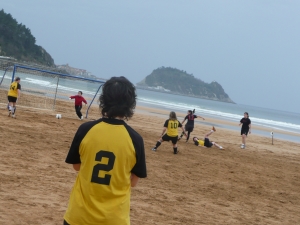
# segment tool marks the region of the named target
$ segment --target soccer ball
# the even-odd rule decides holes
[[[61,119],[61,114],[56,114],[56,118],[59,119]]]

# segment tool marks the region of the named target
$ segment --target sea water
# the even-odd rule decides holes
[[[252,129],[252,133],[254,133],[265,136],[270,136],[272,131],[275,138],[300,142],[300,138],[292,134],[300,134],[300,114],[289,112],[246,105],[240,104],[235,104],[209,100],[186,96],[176,95],[139,89],[137,90],[138,96],[138,103],[145,106],[150,106],[156,108],[165,109],[170,111],[181,112],[185,113],[189,110],[195,109],[195,114],[204,117],[210,117],[223,120],[227,120],[236,122],[236,127],[227,125],[212,124],[201,120],[196,120],[200,123],[204,123],[225,128],[239,132],[240,128],[238,125],[244,113],[248,111],[253,127],[258,126],[265,127],[267,131]],[[290,135],[275,133],[280,130],[283,131],[291,132]]]
[[[223,120],[227,120],[236,122],[237,126],[233,126],[222,124],[213,124],[208,120],[196,120],[196,123],[202,123],[218,127],[222,127],[239,133],[240,129],[238,125],[240,120],[243,116],[244,112],[248,112],[253,125],[252,133],[270,137],[272,131],[274,134],[274,138],[277,138],[296,142],[300,142],[300,138],[295,134],[300,134],[300,114],[296,113],[258,107],[240,104],[235,104],[209,100],[204,99],[161,92],[152,91],[141,89],[137,89],[137,104],[143,106],[150,107],[172,111],[185,113],[189,110],[196,110],[195,114],[204,117],[210,117]],[[59,86],[58,88],[63,95],[59,95],[56,97],[62,99],[68,96],[76,94],[79,90],[83,92],[86,97],[93,98],[100,84],[84,81],[65,79],[60,79]],[[39,76],[31,74],[17,73],[16,76],[20,76],[23,90],[27,88],[41,87],[49,89],[55,89],[57,84],[57,80],[52,78]],[[4,83],[10,83],[12,74],[8,73],[4,78]],[[255,126],[265,127],[267,131],[255,129]],[[276,133],[276,131],[286,131],[291,133],[289,134],[284,134]],[[0,71],[0,81],[4,72],[5,71]],[[98,103],[97,98],[94,103],[94,105]],[[165,115],[166,120],[169,115]]]

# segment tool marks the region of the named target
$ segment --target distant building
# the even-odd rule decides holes
[[[70,67],[69,64],[64,64],[66,65],[57,65],[57,66],[58,69],[62,69],[68,72],[69,74],[79,76],[90,76],[92,75],[91,72],[89,72],[83,69],[73,68],[75,67]]]

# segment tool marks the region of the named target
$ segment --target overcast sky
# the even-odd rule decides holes
[[[106,78],[113,76],[125,76],[135,84],[151,73],[155,69],[161,66],[179,68],[209,83],[215,80],[220,83],[231,99],[237,103],[300,113],[299,87],[300,80],[300,1],[296,0],[197,0],[150,0],[111,1],[93,0],[53,0],[49,1],[35,0],[1,0],[0,6],[6,13],[10,13],[17,21],[28,27],[36,38],[38,44],[45,48],[52,56],[56,65],[68,63],[72,67],[84,69],[99,77]]]

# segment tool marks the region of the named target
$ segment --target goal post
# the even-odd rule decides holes
[[[83,91],[83,97],[87,100],[88,104],[85,115],[87,119],[92,105],[101,88],[105,81],[76,76],[32,67],[15,64],[13,65],[12,74],[5,79],[3,78],[7,83],[8,78],[12,79],[8,83],[13,82],[16,77],[20,77],[21,83],[22,94],[18,105],[25,107],[63,111],[70,111],[66,106],[69,97],[73,95],[77,95],[78,91]],[[67,113],[74,113],[73,111]],[[7,88],[8,91],[9,86]]]

